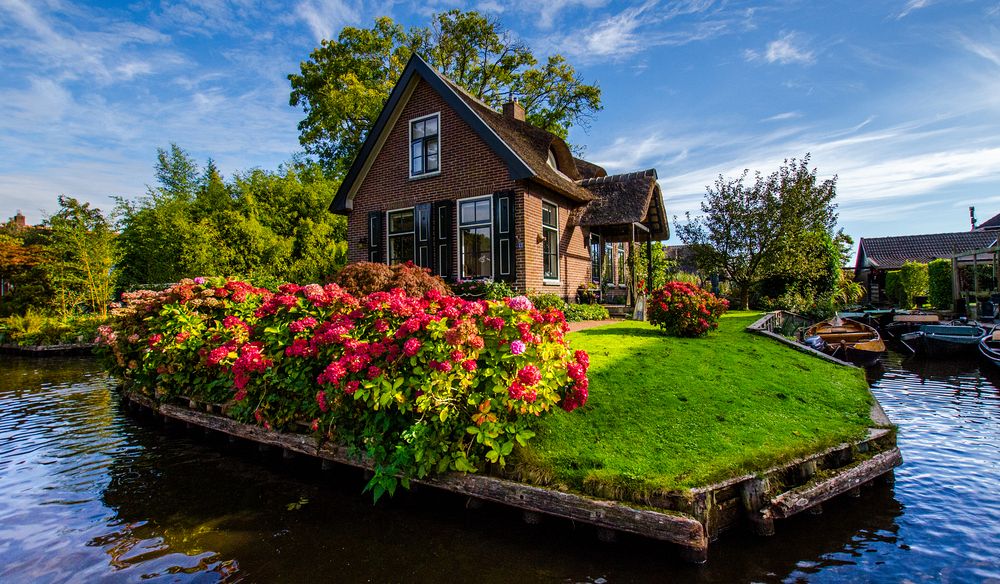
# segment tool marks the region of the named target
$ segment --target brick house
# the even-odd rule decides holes
[[[502,113],[492,110],[415,56],[410,59],[340,187],[330,210],[348,216],[348,261],[399,262],[412,261],[449,280],[490,279],[506,281],[521,292],[554,293],[571,300],[583,282],[600,282],[608,292],[626,297],[638,279],[628,271],[627,242],[650,243],[669,238],[669,226],[655,169],[611,176],[602,167],[574,157],[562,138],[526,123],[524,108],[515,101],[505,104]]]

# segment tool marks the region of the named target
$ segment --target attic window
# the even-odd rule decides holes
[[[547,163],[553,170],[559,171],[557,161],[553,150],[551,148],[548,150]]]
[[[439,127],[440,115],[437,113],[416,119],[410,121],[410,157],[411,161],[410,172],[410,178],[437,174],[440,170],[439,135]]]

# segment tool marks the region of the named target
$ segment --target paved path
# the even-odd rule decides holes
[[[604,325],[622,322],[622,319],[609,319],[605,320],[591,320],[574,322],[568,323],[569,327],[569,332],[575,332]]]

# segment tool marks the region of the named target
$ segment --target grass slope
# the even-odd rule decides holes
[[[836,443],[861,437],[872,423],[869,416],[871,399],[861,370],[837,366],[743,331],[758,315],[736,312],[722,317],[719,330],[702,339],[667,338],[646,322],[625,322],[569,334],[571,347],[588,351],[591,357],[589,405],[570,414],[561,411],[542,420],[537,435],[519,455],[513,472],[519,479],[607,497],[641,500],[652,493],[699,486],[767,467]]]

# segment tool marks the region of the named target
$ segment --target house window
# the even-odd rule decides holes
[[[625,286],[627,281],[626,266],[626,250],[624,244],[620,244],[618,248],[618,280],[617,282],[619,286]]]
[[[555,205],[543,201],[542,206],[543,263],[543,278],[546,280],[559,280],[559,244],[558,221],[558,209]]]
[[[604,249],[602,267],[602,282],[607,283],[614,283],[614,258],[613,254],[614,250],[612,244],[608,242],[604,242]]]
[[[598,283],[601,281],[601,243],[600,236],[592,232],[589,237],[589,244],[591,260],[591,273],[593,282]]]
[[[493,248],[492,215],[491,211],[492,203],[492,197],[459,200],[459,230],[461,278],[468,279],[493,278],[493,261],[492,252]]]
[[[550,148],[548,151],[547,160],[547,164],[554,170],[559,170],[557,162],[554,151]]]
[[[387,215],[388,253],[387,259],[389,265],[414,261],[414,213],[413,209],[389,211]]]
[[[410,176],[415,177],[432,174],[439,172],[440,163],[439,156],[439,114],[436,114],[410,121],[410,155],[411,161]]]

